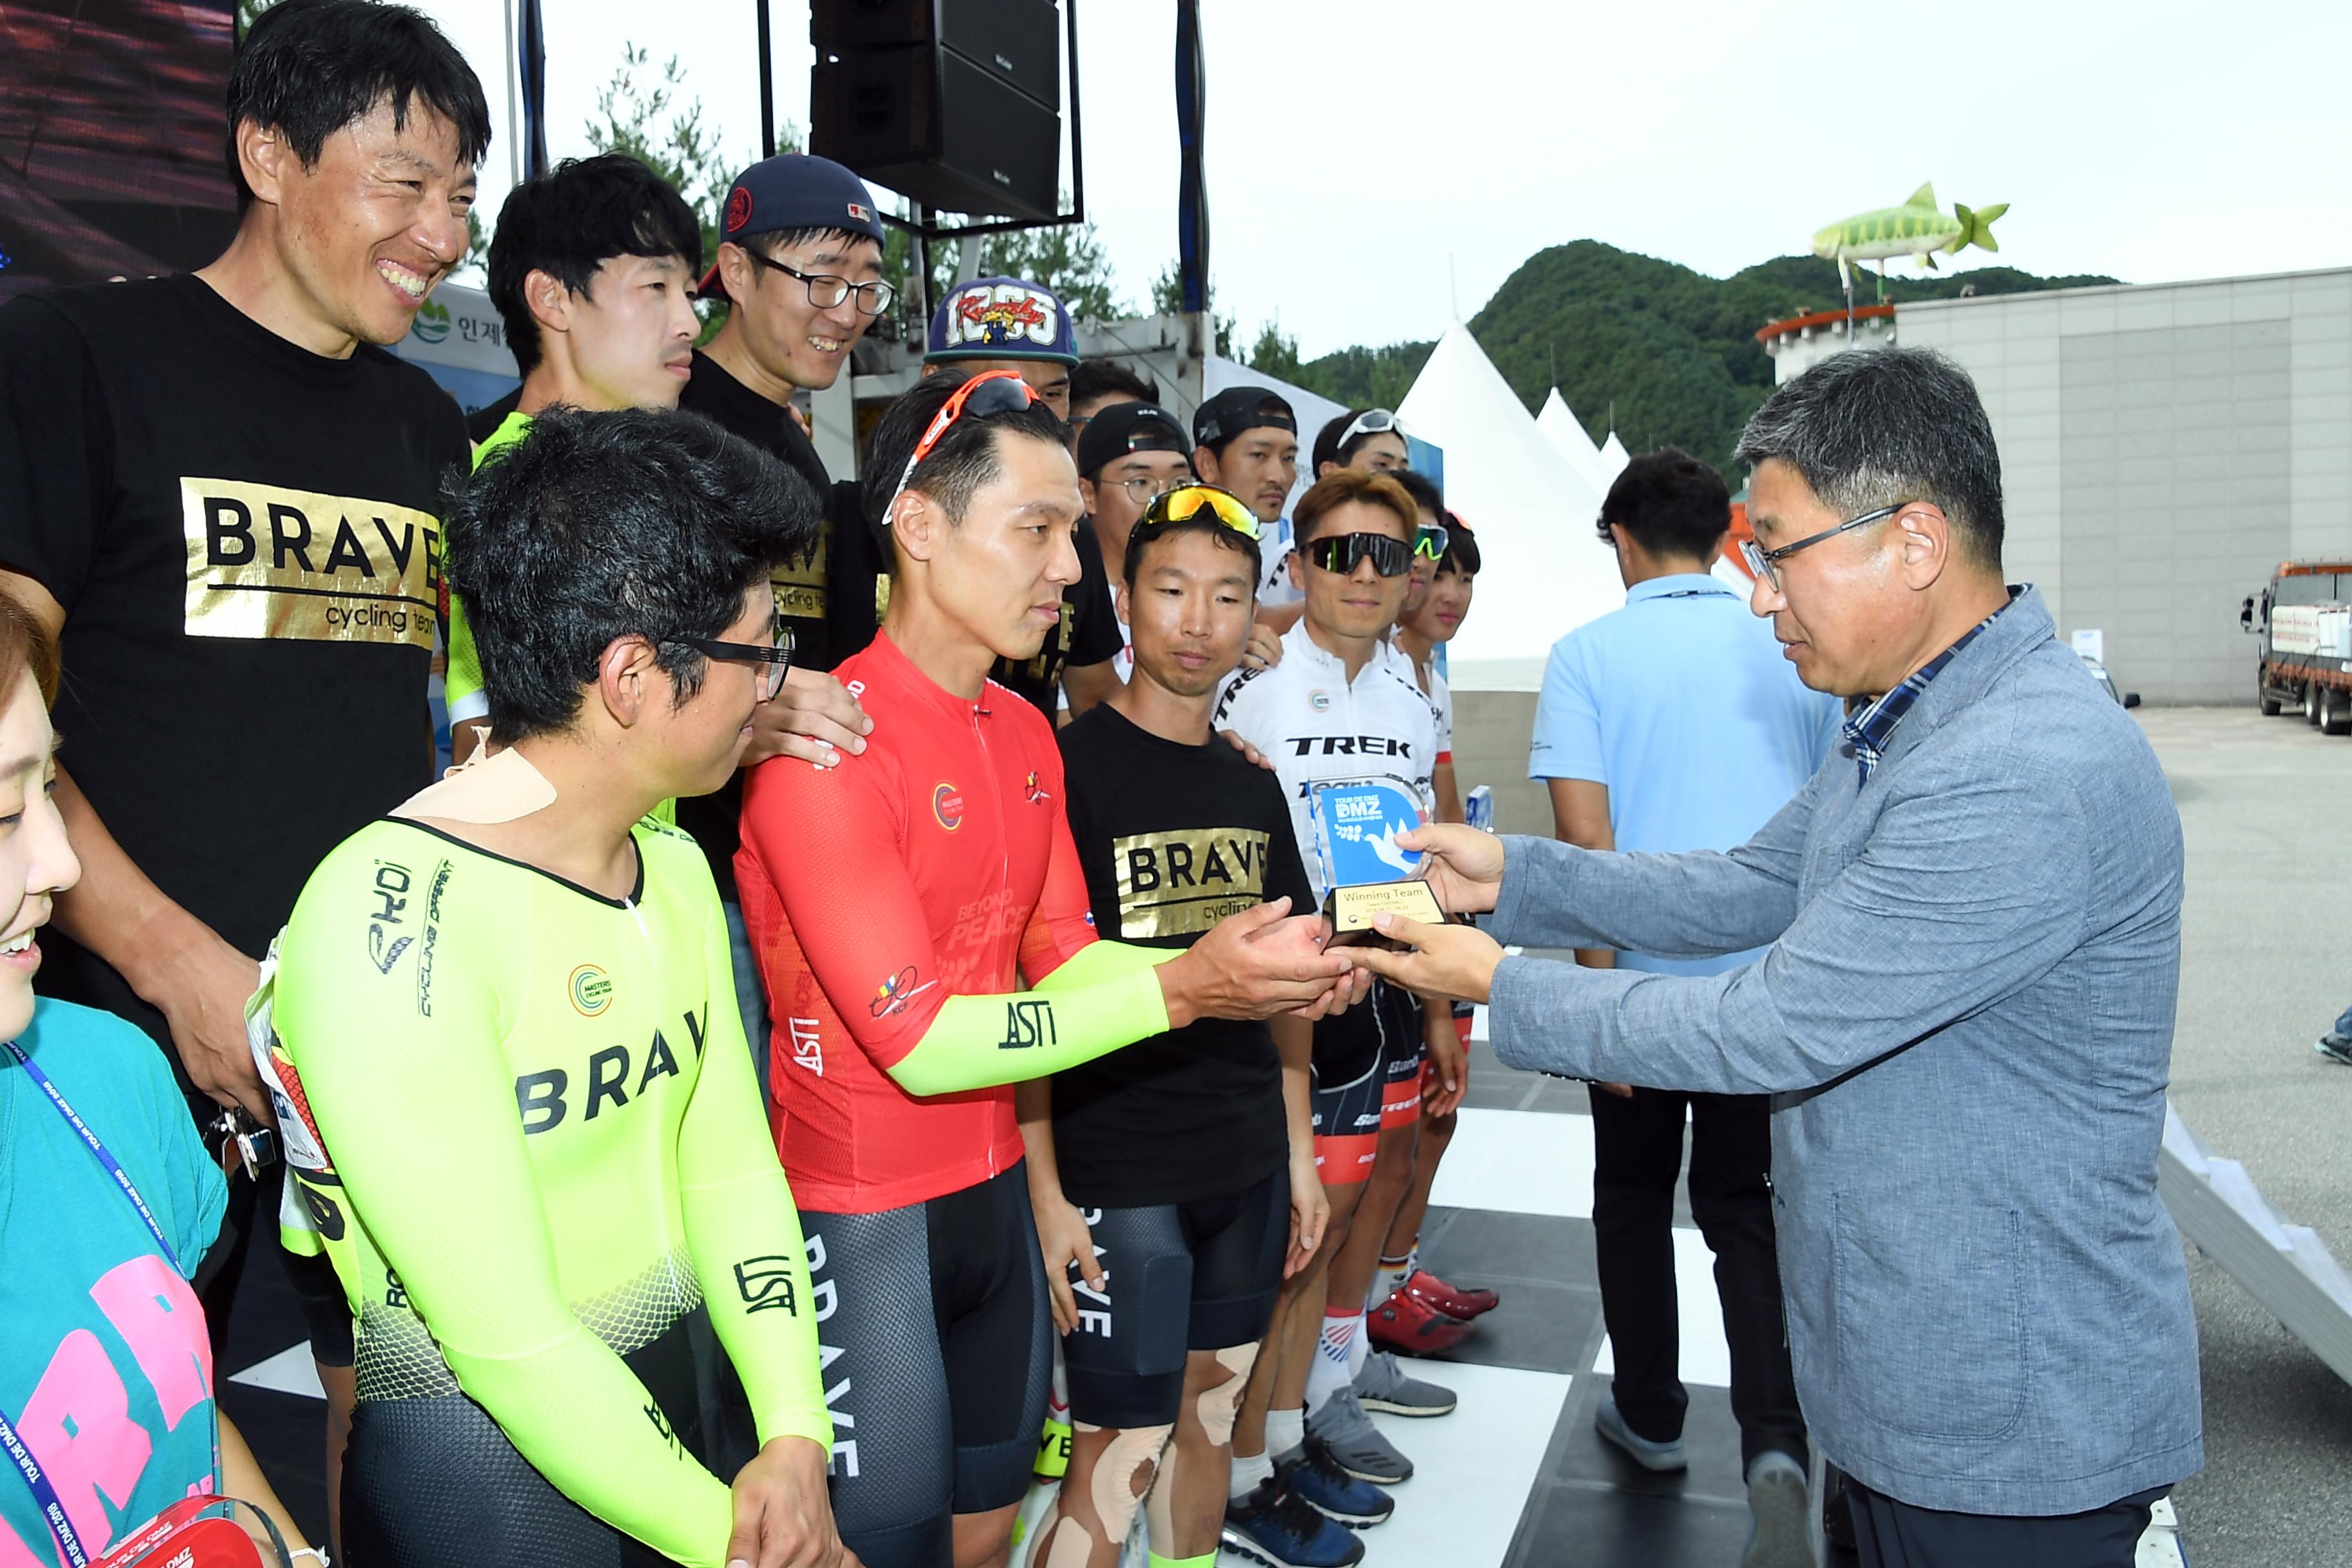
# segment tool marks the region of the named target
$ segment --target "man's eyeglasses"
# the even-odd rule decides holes
[[[1790,555],[1833,537],[1894,517],[1911,502],[1906,501],[1872,510],[1832,527],[1769,551],[1761,549],[1752,539],[1740,541],[1743,557],[1755,575],[1766,581],[1777,594],[1782,586],[1774,564]]]
[[[793,657],[795,643],[793,633],[779,614],[772,623],[772,643],[766,646],[687,636],[674,636],[657,639],[662,643],[691,648],[708,658],[728,662],[754,664],[761,667],[755,673],[760,682],[758,700],[762,703],[772,700],[782,687]]]
[[[1186,475],[1165,478],[1144,475],[1099,482],[1123,490],[1131,505],[1147,508],[1153,500],[1175,488],[1194,482]]]
[[[896,296],[896,287],[886,281],[875,280],[855,284],[839,276],[804,273],[746,246],[743,252],[755,263],[802,281],[811,304],[818,310],[833,310],[854,295],[859,313],[877,318],[887,311]]]
[[[1384,534],[1359,532],[1314,538],[1306,547],[1308,562],[1325,571],[1342,575],[1352,575],[1362,562],[1370,561],[1379,575],[1385,578],[1403,576],[1410,571],[1413,550],[1406,542]]]
[[[1197,519],[1202,510],[1210,510],[1220,524],[1255,542],[1261,537],[1260,519],[1238,498],[1220,488],[1194,480],[1179,480],[1154,498],[1137,526],[1149,527]]]
[[[940,409],[913,450],[884,515],[886,526],[898,498],[905,492],[917,468],[961,416],[986,417],[1028,408],[1039,400],[1034,389],[1013,370],[990,370],[975,375],[956,389]]]
[[[1442,525],[1425,524],[1417,527],[1412,553],[1417,557],[1433,562],[1441,560],[1444,554],[1450,541],[1449,531]]]

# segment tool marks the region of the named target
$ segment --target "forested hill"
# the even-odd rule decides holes
[[[1555,380],[1597,443],[1606,437],[1613,404],[1616,430],[1631,452],[1674,443],[1727,469],[1738,430],[1773,385],[1772,363],[1754,334],[1767,321],[1843,305],[1835,264],[1811,257],[1779,257],[1720,279],[1591,239],[1546,248],[1523,263],[1468,324],[1481,345],[1532,412]],[[1344,350],[1298,366],[1298,384],[1344,403],[1395,405],[1433,347],[1426,342]],[[1957,297],[1965,286],[1980,295],[2111,284],[2115,279],[2089,276],[2044,278],[2000,266],[1955,274],[1916,273],[1900,261],[1885,289],[1895,302]],[[1875,302],[1878,284],[1874,275],[1856,278],[1856,304]]]

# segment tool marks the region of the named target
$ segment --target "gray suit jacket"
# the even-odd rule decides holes
[[[2180,1239],[2156,1191],[2178,983],[2183,852],[2177,811],[2141,731],[2057,641],[2041,595],[2028,588],[1924,689],[1866,785],[1844,745],[1753,841],[1727,854],[1614,855],[1512,837],[1492,931],[1506,942],[1702,957],[1771,943],[1761,962],[1720,976],[1687,977],[1583,970],[1556,961],[1507,957],[1494,976],[1491,1023],[1498,1057],[1516,1066],[1643,1085],[1772,1096],[1775,1209],[1792,1362],[1805,1414],[1829,1458],[1867,1485],[1920,1508],[2043,1516],[2088,1510],[2194,1473],[2202,1463],[2197,1347]]]

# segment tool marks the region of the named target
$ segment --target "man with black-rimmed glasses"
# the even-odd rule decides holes
[[[678,404],[782,459],[817,491],[822,515],[814,549],[775,569],[772,584],[776,605],[795,639],[794,663],[782,700],[759,708],[744,767],[775,755],[807,756],[817,747],[818,766],[863,749],[866,722],[858,705],[828,672],[872,640],[878,617],[875,589],[880,569],[854,482],[836,487],[792,404],[799,394],[830,389],[844,372],[856,342],[893,302],[895,288],[881,279],[882,231],[870,192],[850,170],[827,159],[783,153],[749,166],[732,184],[721,217],[718,255],[700,284],[701,298],[726,301],[728,320],[692,360],[690,377]],[[677,820],[706,849],[734,938],[738,995],[763,1086],[768,1024],[756,968],[750,961],[733,869],[742,793],[740,777],[711,795],[679,801]]]

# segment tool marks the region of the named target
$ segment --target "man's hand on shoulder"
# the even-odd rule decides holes
[[[741,761],[745,767],[778,755],[799,758],[819,767],[836,766],[843,752],[861,753],[875,724],[842,682],[830,673],[792,668],[776,697],[753,710],[751,738]]]

